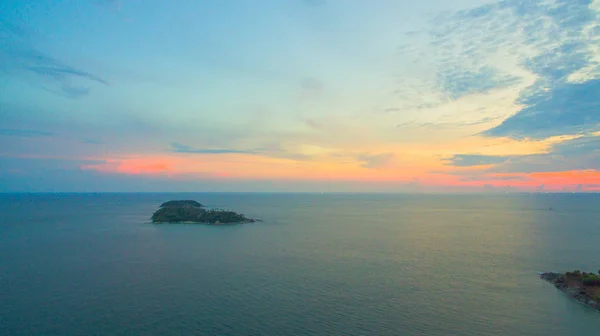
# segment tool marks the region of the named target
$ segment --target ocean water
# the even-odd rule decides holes
[[[573,300],[536,277],[538,271],[595,270],[600,269],[600,195],[581,194],[484,196],[480,195],[220,194],[77,194],[9,195],[0,195],[0,335],[445,335],[596,335],[600,329],[600,313]],[[263,220],[259,223],[224,227],[189,225],[151,225],[147,220],[161,202],[173,199],[194,199],[209,206],[229,208]]]

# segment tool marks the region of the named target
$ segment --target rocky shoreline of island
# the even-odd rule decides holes
[[[562,273],[546,272],[540,274],[540,278],[554,285],[558,289],[575,299],[595,309],[600,311],[600,279],[599,274],[577,271]]]
[[[161,204],[158,210],[154,212],[151,218],[152,223],[159,224],[163,223],[176,224],[199,224],[218,225],[237,224],[252,223],[259,220],[249,218],[242,214],[233,211],[220,209],[210,209],[198,202],[193,200],[173,200]]]

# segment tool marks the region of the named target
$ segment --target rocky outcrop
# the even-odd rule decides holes
[[[600,280],[598,274],[575,271],[574,272],[560,273],[555,273],[549,272],[540,274],[540,278],[553,284],[558,289],[564,292],[573,298],[581,302],[598,310],[600,310]]]

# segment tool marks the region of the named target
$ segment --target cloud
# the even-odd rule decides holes
[[[235,191],[238,184],[221,179],[217,180],[212,175],[199,173],[192,176],[174,177],[166,173],[159,173],[169,166],[162,167],[158,164],[149,164],[95,160],[72,160],[41,158],[9,158],[0,156],[0,192],[57,192],[142,191],[171,191],[175,192],[201,190],[224,190],[223,185],[228,184],[228,191]],[[260,190],[261,183],[253,183],[255,190]]]
[[[513,138],[522,139],[527,137],[539,139],[562,134],[595,130],[600,123],[600,101],[594,98],[600,96],[600,79],[594,78],[594,70],[588,70],[587,77],[593,76],[580,83],[571,83],[568,78],[586,69],[598,69],[598,62],[594,60],[595,55],[589,44],[600,43],[598,39],[587,33],[588,27],[599,22],[597,13],[590,6],[591,0],[580,1],[564,0],[525,4],[520,1],[501,1],[500,6],[515,13],[521,26],[526,34],[526,42],[524,47],[542,51],[532,57],[523,57],[522,66],[537,76],[536,83],[522,91],[518,101],[525,107],[498,126],[483,133],[489,136],[508,136]]]
[[[261,148],[256,150],[256,152],[269,157],[291,160],[296,161],[309,161],[315,158],[314,154],[306,153],[302,153],[297,147],[295,151],[287,147],[295,148],[292,146],[285,146],[280,143],[276,141],[274,142],[268,142],[264,144]]]
[[[385,167],[389,165],[394,156],[393,154],[387,153],[382,154],[374,154],[376,155],[369,154],[365,154],[359,155],[357,159],[361,162],[361,167],[372,169],[376,169]]]
[[[452,129],[458,127],[479,125],[492,122],[498,119],[498,117],[485,117],[480,119],[468,121],[460,121],[456,120],[451,122],[438,121],[436,122],[418,123],[411,121],[396,125],[396,128],[400,128],[402,129],[409,128],[413,129],[422,128],[432,130],[448,129]]]
[[[300,99],[304,100],[319,97],[323,93],[324,89],[324,85],[322,81],[316,78],[309,77],[301,80],[300,85],[301,86]]]
[[[100,140],[92,139],[85,139],[83,142],[86,144],[100,145],[104,144],[104,142]]]
[[[169,163],[161,162],[146,162],[146,160],[139,160],[133,159],[131,160],[109,160],[99,163],[84,164],[80,165],[80,169],[85,171],[89,170],[101,173],[113,174],[136,175],[168,175],[173,172],[173,168]]]
[[[46,63],[46,65],[28,66],[27,67],[29,70],[41,76],[43,76],[58,80],[59,81],[64,81],[70,76],[79,77],[91,80],[105,85],[109,85],[106,81],[96,76],[86,72],[78,70],[63,64],[61,64],[57,61],[47,57],[41,57],[32,54],[32,56],[39,61]]]
[[[491,174],[473,174],[475,175],[461,177],[459,181],[466,182],[482,182],[503,181],[507,182],[514,181],[522,182],[531,181],[531,177],[524,175],[513,175]]]
[[[540,139],[552,136],[597,130],[600,126],[600,100],[592,98],[600,95],[600,35],[600,17],[597,6],[591,6],[593,0],[542,0],[538,1],[502,0],[467,10],[437,15],[426,34],[412,38],[408,35],[408,45],[402,49],[401,55],[407,58],[411,70],[420,75],[412,77],[403,76],[398,79],[398,86],[395,91],[402,99],[402,105],[397,108],[413,109],[420,105],[439,106],[475,94],[491,93],[494,89],[515,88],[501,92],[510,93],[513,104],[501,103],[506,114],[489,111],[496,116],[501,115],[505,121],[481,134],[495,137],[506,136],[517,139],[532,138]]]
[[[513,156],[505,162],[491,169],[491,171],[506,173],[515,172],[548,172],[574,170],[586,170],[591,169],[600,171],[600,136],[586,136],[582,137],[553,145],[550,149],[548,153],[531,155]]]
[[[256,154],[258,150],[247,150],[225,149],[215,149],[199,148],[195,148],[185,145],[177,143],[172,143],[171,146],[170,151],[176,153],[201,154]]]
[[[482,134],[490,136],[507,136],[518,139],[529,138],[535,138],[539,139],[557,135],[572,133],[580,133],[598,129],[600,124],[600,100],[596,97],[600,97],[600,79],[581,83],[572,84],[568,83],[559,86],[549,91],[545,91],[526,97],[523,102],[526,106],[515,115],[507,119],[499,125]]]
[[[304,121],[306,125],[313,129],[318,130],[322,129],[323,127],[322,123],[314,119],[307,119]]]
[[[510,66],[515,55],[520,55],[519,50],[521,39],[518,35],[518,26],[516,16],[511,10],[501,8],[506,1],[502,1],[468,10],[451,13],[442,13],[431,20],[429,30],[417,37],[408,36],[410,42],[401,50],[401,55],[409,59],[413,79],[403,76],[398,79],[398,86],[395,92],[408,103],[402,108],[415,108],[420,106],[431,108],[469,95],[487,93],[493,90],[517,85],[522,81],[521,76],[523,72],[515,72]]]
[[[552,152],[561,154],[567,156],[596,155],[600,155],[600,136],[596,135],[588,135],[559,143],[555,144],[552,148]]]
[[[566,159],[563,155],[545,154],[532,155],[514,156],[505,162],[488,169],[489,172],[500,173],[522,173],[545,172],[557,172],[571,170],[579,170],[588,169],[587,164],[581,161]]]
[[[304,78],[301,82],[301,87],[306,90],[315,91],[322,91],[324,87],[323,82],[318,79],[308,77],[310,78]]]
[[[446,159],[446,162],[455,167],[466,167],[486,165],[490,165],[494,166],[480,172],[486,173],[504,174],[513,173],[557,172],[563,171],[584,170],[590,169],[600,171],[600,136],[588,135],[558,143],[551,146],[547,153],[524,155],[512,155],[504,156],[482,155],[459,154]],[[462,171],[456,174],[462,174]]]
[[[511,157],[507,156],[495,156],[483,155],[461,154],[457,154],[445,160],[449,163],[454,166],[461,167],[465,167],[487,165],[492,165],[502,163],[507,161]]]
[[[519,83],[522,80],[518,77],[502,73],[500,71],[489,66],[484,66],[479,69],[474,70],[450,68],[439,72],[437,80],[440,87],[450,99],[455,100],[467,95],[478,93],[486,93],[494,89],[508,87]]]
[[[524,61],[524,67],[535,73],[545,80],[565,80],[571,74],[589,64],[591,56],[587,49],[584,41],[567,42],[567,43],[555,47],[550,50],[530,59]]]
[[[81,87],[77,87],[63,86],[62,89],[62,95],[68,98],[80,98],[86,96],[90,93],[90,89],[89,88]]]
[[[26,30],[18,25],[12,23],[4,22],[0,25],[0,69],[10,75],[18,76],[24,74],[30,74],[34,75],[36,84],[40,85],[49,91],[63,96],[69,98],[79,98],[90,94],[90,83],[97,83],[103,85],[109,85],[108,82],[99,76],[72,66],[58,60],[35,48],[33,39],[28,35]]]
[[[9,136],[29,138],[38,137],[46,137],[55,135],[54,133],[46,131],[33,130],[25,129],[0,129],[0,136]]]

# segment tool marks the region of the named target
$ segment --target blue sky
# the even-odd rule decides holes
[[[305,0],[277,1],[84,1],[4,0],[0,6],[0,191],[221,191],[472,191],[513,188],[517,190],[597,190],[600,186],[598,143],[600,132],[600,0],[507,0],[413,1]]]

